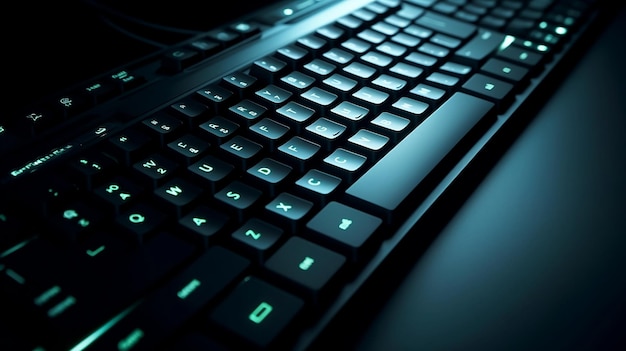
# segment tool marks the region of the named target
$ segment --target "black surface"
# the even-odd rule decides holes
[[[626,227],[624,223],[626,184],[626,110],[623,99],[626,94],[626,74],[622,68],[626,53],[623,42],[626,31],[626,11],[622,10],[617,18],[589,49],[571,74],[536,116],[529,116],[530,123],[462,206],[450,222],[425,249],[418,243],[404,251],[414,252],[414,258],[395,261],[406,264],[408,276],[402,280],[403,268],[393,267],[383,273],[387,278],[376,281],[380,296],[371,296],[385,300],[382,305],[365,297],[356,308],[363,318],[344,322],[345,334],[334,336],[335,342],[346,349],[373,350],[626,350],[626,254]],[[507,146],[495,143],[490,153],[496,155]]]

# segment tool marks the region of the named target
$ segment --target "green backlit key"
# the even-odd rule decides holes
[[[278,336],[288,336],[287,329],[293,327],[296,319],[305,304],[303,300],[272,285],[256,277],[246,277],[224,301],[215,308],[210,315],[210,321],[233,337],[233,341],[241,343],[241,348],[235,349],[247,349],[251,346],[260,349],[275,349]]]

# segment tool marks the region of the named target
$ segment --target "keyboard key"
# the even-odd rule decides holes
[[[179,164],[159,154],[154,154],[132,165],[136,173],[150,184],[152,188],[156,188],[172,176],[180,166]]]
[[[293,71],[282,77],[279,84],[287,89],[292,91],[298,94],[302,94],[306,90],[310,89],[315,82],[315,78],[309,75],[303,73],[299,71]]]
[[[517,89],[525,84],[528,76],[529,71],[527,68],[500,60],[493,58],[487,61],[481,68],[481,70],[487,73],[495,75],[508,81],[512,82],[517,85]]]
[[[145,156],[149,151],[152,144],[152,139],[145,133],[134,128],[130,128],[109,139],[110,146],[108,149],[123,165],[128,166],[137,161],[140,157]]]
[[[240,125],[249,126],[266,115],[268,110],[267,108],[256,103],[250,100],[245,99],[228,108],[228,110],[233,117],[238,121]],[[279,88],[275,87],[273,91],[266,90],[262,90],[261,94],[265,95],[269,94],[274,101],[278,104],[282,103],[284,98],[290,95],[290,93]]]
[[[255,140],[259,142],[271,151],[275,151],[281,141],[283,141],[290,131],[289,127],[274,120],[269,118],[264,118],[248,128],[253,133],[252,136],[256,136]]]
[[[199,205],[192,210],[177,222],[185,229],[185,232],[192,242],[198,243],[200,247],[207,248],[215,241],[217,236],[223,231],[230,222],[230,218],[226,214],[213,209],[204,205]]]
[[[177,49],[169,51],[164,54],[162,58],[162,65],[163,69],[171,73],[175,73],[179,72],[197,62],[201,60],[201,56],[199,52],[190,48],[177,48]]]
[[[362,154],[368,159],[376,161],[389,144],[389,138],[385,136],[375,133],[366,129],[361,129],[347,140],[349,147],[354,149],[358,153]]]
[[[333,291],[333,284],[339,276],[347,261],[346,257],[317,244],[297,236],[292,236],[265,262],[265,268],[305,296],[315,305],[323,304]]]
[[[314,157],[318,154],[321,149],[320,145],[297,136],[292,138],[277,149],[281,152],[282,158],[287,163],[295,166],[294,168],[299,172],[303,172],[307,167],[307,165],[313,161]]]
[[[292,128],[297,132],[301,131],[305,122],[309,120],[317,113],[312,109],[292,101],[275,111],[279,118],[279,122],[283,122]]]
[[[324,150],[331,150],[338,139],[340,139],[346,130],[346,126],[338,123],[326,118],[320,118],[313,122],[305,128],[311,140],[321,145]]]
[[[349,130],[354,130],[360,123],[364,119],[368,117],[370,113],[368,109],[364,107],[360,106],[348,101],[343,101],[331,109],[331,115],[334,119],[347,126]]]
[[[109,209],[111,214],[118,214],[127,209],[131,205],[140,199],[144,193],[143,187],[128,178],[120,176],[116,176],[112,180],[104,182],[102,185],[94,189],[94,193],[98,198],[102,200],[103,206]]]
[[[220,83],[225,86],[227,90],[231,91],[236,92],[239,98],[243,98],[244,94],[250,91],[256,87],[257,80],[258,79],[254,77],[242,72],[238,71],[223,77]]]
[[[247,277],[210,313],[210,321],[215,325],[226,331],[237,340],[236,345],[242,349],[250,348],[267,350],[274,349],[281,340],[281,336],[288,335],[289,328],[293,326],[304,307],[304,300],[255,277]]]
[[[262,263],[266,260],[270,253],[276,249],[276,245],[281,241],[284,235],[284,230],[266,221],[253,217],[232,233],[231,237],[236,244],[251,255],[256,263]]]
[[[267,83],[275,83],[287,67],[287,63],[271,56],[267,56],[258,60],[254,61],[250,69],[250,75],[251,75]]]
[[[481,29],[473,38],[455,52],[454,57],[461,62],[476,67],[483,63],[487,57],[493,53],[503,42],[505,38],[504,35],[494,31]]]
[[[208,110],[207,106],[197,101],[190,98],[187,98],[171,105],[170,104],[170,109],[180,118],[186,122],[187,127],[194,127],[198,125],[199,121],[203,119],[206,115]]]
[[[475,25],[470,24],[453,19],[452,18],[427,11],[424,15],[418,18],[415,23],[421,26],[446,34],[463,39],[467,39],[474,34],[477,29]]]
[[[407,133],[410,127],[411,122],[410,120],[388,112],[383,112],[371,121],[372,129],[380,132],[385,135],[389,136],[391,140],[395,143],[399,141],[402,136]]]
[[[181,217],[196,203],[203,193],[203,189],[199,186],[183,178],[175,177],[154,190],[155,197],[163,204],[166,209],[175,214],[176,217]]]
[[[238,180],[235,180],[214,195],[214,197],[218,202],[220,208],[224,208],[235,216],[238,222],[243,221],[254,208],[257,205],[263,194],[261,191],[249,185]]]
[[[280,60],[287,62],[291,68],[295,68],[310,58],[308,51],[301,47],[292,44],[281,48],[276,51],[276,54]]]
[[[216,113],[222,112],[230,103],[233,99],[236,94],[232,91],[222,87],[217,84],[211,84],[201,89],[196,91],[194,96],[210,108],[210,111]]]
[[[292,94],[292,93],[277,86],[273,85],[269,85],[264,88],[255,92],[255,97],[256,95],[258,101],[265,106],[270,109],[275,109],[281,106],[288,101]]]
[[[211,193],[214,193],[223,186],[231,174],[236,169],[233,165],[223,161],[211,155],[207,155],[187,168],[198,180],[198,184],[200,184]]]
[[[304,220],[310,213],[313,207],[313,203],[307,200],[285,192],[283,192],[269,202],[265,207],[269,215],[285,228],[291,233],[296,233]]]
[[[139,203],[132,206],[126,211],[117,216],[115,220],[118,226],[118,228],[122,230],[122,234],[131,242],[140,245],[149,240],[157,231],[161,230],[161,226],[165,224],[168,218],[165,213],[153,206],[146,203]]]
[[[331,198],[331,194],[336,192],[342,182],[341,178],[329,174],[316,169],[312,169],[295,182],[297,186],[296,191],[303,196],[311,199],[321,205],[325,205],[327,201]]]
[[[372,211],[377,215],[381,216],[386,223],[390,223],[395,216],[402,211],[405,200],[420,189],[420,185],[424,180],[470,131],[480,122],[494,116],[494,104],[485,100],[462,93],[455,93],[397,145],[345,191],[352,202]],[[394,169],[394,178],[389,178],[389,169]],[[415,150],[429,150],[421,154]],[[461,115],[458,111],[464,111]]]
[[[219,145],[221,144],[234,135],[234,133],[240,128],[239,124],[233,122],[223,117],[219,116],[216,116],[199,125],[199,128],[204,132],[202,135],[208,138],[209,142],[215,145]]]
[[[189,165],[198,160],[209,148],[210,144],[204,140],[192,134],[186,134],[167,144],[167,148],[176,159],[180,160],[182,164]]]
[[[462,89],[469,93],[476,94],[487,99],[495,102],[498,106],[500,111],[504,111],[512,101],[512,91],[514,86],[512,84],[481,74],[476,74],[463,84]]]
[[[381,219],[334,201],[329,203],[307,223],[306,227],[312,234],[317,239],[326,244],[326,246],[334,248],[339,252],[344,254],[352,262],[356,262],[362,259],[367,250],[373,247],[367,247],[373,243],[375,234],[382,223]]]
[[[237,135],[220,146],[220,150],[227,160],[228,160],[234,165],[241,169],[245,169],[251,166],[254,161],[259,157],[263,147],[259,144],[249,139],[239,135]]]
[[[325,113],[331,105],[333,105],[338,98],[337,95],[317,87],[314,87],[301,94],[302,102],[306,104],[315,110],[321,113]]]
[[[183,122],[171,115],[162,111],[155,114],[149,118],[144,120],[143,124],[153,138],[156,138],[161,146],[165,146],[169,142],[179,135],[183,129]]]
[[[256,184],[259,188],[265,190],[270,197],[274,197],[282,187],[293,171],[292,167],[289,166],[270,158],[264,158],[255,165],[248,169],[246,173],[254,184]]]
[[[323,169],[328,171],[329,173],[337,175],[351,183],[356,177],[363,170],[367,160],[366,157],[342,148],[338,148],[329,155],[323,160]]]

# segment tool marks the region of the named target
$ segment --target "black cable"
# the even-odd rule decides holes
[[[156,30],[160,32],[166,32],[172,34],[188,36],[193,36],[202,33],[201,31],[164,25],[142,19],[106,5],[99,1],[95,0],[81,0],[88,6],[92,8],[103,22],[115,30],[120,32],[125,35],[153,46],[161,48],[169,46],[167,43],[149,38],[147,36],[138,34],[137,32],[129,29],[125,26],[113,20],[112,18],[126,22],[137,27],[143,31],[150,30]]]
[[[167,44],[153,40],[137,34],[115,23],[109,18],[100,14],[100,20],[110,27],[124,35],[158,48],[164,48],[169,46]]]

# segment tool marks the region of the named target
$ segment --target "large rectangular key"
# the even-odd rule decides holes
[[[489,117],[495,117],[495,105],[485,100],[460,92],[453,95],[368,171],[345,191],[348,197],[372,212],[383,217],[386,222],[391,222],[393,215],[399,212],[403,203],[410,197],[425,179],[469,132],[480,122]]]
[[[462,39],[466,39],[472,36],[478,28],[474,25],[428,11],[414,22],[417,24],[432,29],[439,32],[457,37]]]

